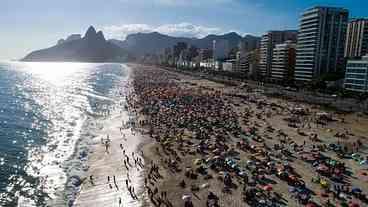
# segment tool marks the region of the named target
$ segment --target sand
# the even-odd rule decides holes
[[[127,171],[123,164],[123,156],[119,144],[123,144],[129,155],[134,151],[138,153],[143,149],[145,163],[153,162],[161,166],[159,171],[163,178],[158,180],[155,186],[161,191],[166,191],[168,200],[175,206],[185,206],[182,198],[183,194],[191,194],[194,206],[206,206],[208,192],[213,192],[220,198],[219,202],[220,206],[248,206],[243,200],[242,189],[242,181],[238,179],[232,180],[237,187],[230,194],[222,191],[224,184],[217,178],[221,177],[217,173],[210,171],[213,178],[208,180],[201,176],[195,180],[189,179],[184,176],[184,172],[175,173],[168,169],[165,157],[159,144],[145,134],[131,133],[130,129],[125,129],[126,140],[122,139],[119,129],[122,120],[127,121],[127,114],[121,114],[106,120],[101,134],[105,137],[108,133],[111,140],[110,154],[105,152],[105,147],[100,142],[101,137],[95,137],[95,144],[92,148],[93,153],[89,157],[88,163],[90,167],[88,173],[74,206],[119,206],[119,198],[122,199],[123,206],[155,206],[147,200],[143,182],[151,166],[147,164],[145,171],[133,169],[129,171],[130,178],[139,197],[138,201],[133,200],[127,191],[125,184]],[[172,72],[181,87],[196,89],[200,87],[205,91],[218,90],[223,92],[226,104],[231,105],[239,117],[242,129],[247,129],[249,123],[257,122],[260,135],[265,138],[265,143],[270,146],[278,142],[275,132],[269,132],[265,126],[271,125],[275,131],[282,130],[295,142],[302,145],[305,140],[307,145],[312,144],[308,138],[297,133],[296,129],[289,127],[284,120],[289,114],[284,111],[273,111],[269,108],[258,108],[256,104],[247,102],[238,97],[229,96],[233,94],[242,95],[250,95],[246,90],[236,87],[232,87],[199,78]],[[361,138],[366,146],[368,131],[368,117],[355,114],[342,115],[331,111],[336,120],[323,127],[312,124],[311,128],[305,127],[300,129],[307,134],[313,132],[318,134],[320,139],[326,144],[337,141],[333,134],[340,132],[345,132],[347,128],[354,135],[351,139]],[[321,190],[320,186],[311,182],[311,178],[317,175],[310,165],[299,159],[294,159],[292,164],[307,186],[317,193],[312,199],[318,203],[322,202],[318,195]],[[298,103],[271,97],[267,97],[260,92],[253,92],[251,95],[259,99],[263,99],[270,103],[277,103],[287,107],[301,107],[310,108],[314,113],[326,111],[321,107],[308,104]],[[286,206],[298,206],[297,202],[289,196],[287,183],[272,175],[267,178],[274,180],[273,190],[280,194]],[[197,154],[192,155],[186,154],[179,165],[182,170],[188,167],[195,167],[192,161],[204,157]],[[363,180],[359,177],[350,177],[351,183],[368,193],[368,182]],[[343,160],[355,175],[361,170],[357,163],[351,160]],[[107,179],[108,174],[110,178],[115,174],[119,189],[118,191],[114,186],[110,189]],[[272,115],[264,119],[259,119],[255,114],[264,112],[269,110]],[[240,158],[244,163],[252,154],[247,152],[240,151]],[[247,123],[243,114],[246,109],[252,111]],[[203,186],[199,191],[194,192],[190,189],[190,185]],[[231,147],[236,148],[236,139],[231,138],[228,142]],[[135,71],[148,66],[130,65]],[[186,183],[186,188],[179,187],[179,182],[184,179]],[[365,147],[359,152],[364,155],[368,155],[368,151]],[[88,175],[93,175],[94,185],[88,181]],[[327,151],[327,155],[340,160],[332,153]],[[344,117],[345,123],[340,122]],[[159,71],[164,69],[154,68]]]
[[[169,170],[163,160],[165,157],[161,151],[157,152],[157,148],[161,149],[158,143],[150,143],[143,148],[146,155],[146,163],[153,161],[159,163],[157,164],[164,167],[161,171],[164,178],[157,183],[159,190],[168,192],[168,197],[174,206],[184,206],[184,202],[181,198],[183,194],[192,194],[194,206],[205,206],[207,196],[209,191],[213,192],[220,198],[219,202],[220,206],[247,206],[242,199],[242,182],[235,179],[234,183],[238,186],[238,189],[233,190],[231,194],[222,192],[223,183],[217,179],[218,174],[210,172],[215,179],[205,180],[201,175],[197,180],[192,180],[185,177],[183,172],[178,173],[174,173]],[[296,144],[302,144],[305,140],[308,145],[312,145],[308,137],[298,134],[295,128],[290,128],[283,119],[289,116],[285,111],[275,112],[271,112],[272,115],[264,120],[258,119],[254,114],[270,110],[270,108],[263,108],[259,109],[256,104],[245,102],[240,98],[232,97],[224,94],[224,98],[228,104],[232,105],[233,109],[238,113],[241,125],[244,129],[248,126],[243,123],[242,113],[246,108],[252,110],[252,115],[248,122],[256,122],[260,125],[259,129],[260,133],[263,137],[271,137],[265,140],[266,145],[271,145],[278,142],[275,133],[267,132],[266,125],[271,125],[275,130],[281,130],[287,134]],[[355,114],[342,115],[332,111],[327,111],[333,114],[335,121],[323,127],[311,123],[311,128],[306,127],[301,130],[306,133],[316,132],[324,144],[326,144],[338,141],[333,135],[338,132],[344,133],[347,129],[355,136],[351,136],[349,142],[361,138],[365,146],[367,145],[368,125],[368,117]],[[226,94],[249,95],[245,90],[238,87],[232,87],[199,78],[172,72],[177,78],[181,87],[195,89],[201,86],[211,90],[219,90]],[[322,190],[319,185],[312,183],[311,179],[317,175],[311,168],[309,164],[299,159],[295,159],[292,163],[298,173],[306,183],[307,186],[317,193],[313,200],[318,203],[323,202],[318,195]],[[312,113],[325,112],[324,108],[314,105],[293,102],[276,98],[267,97],[260,92],[254,92],[252,96],[265,100],[270,103],[277,103],[291,109],[293,107],[303,107],[311,109]],[[267,177],[278,184],[273,185],[274,191],[280,194],[285,202],[285,206],[298,206],[295,200],[288,195],[288,184],[274,176]],[[344,161],[354,174],[357,175],[361,168],[355,161],[338,159],[335,154],[331,152],[326,152],[325,154],[337,160]],[[181,170],[187,167],[194,167],[193,162],[196,158],[204,158],[199,155],[187,155],[183,156],[180,165]],[[359,187],[365,192],[368,192],[368,182],[354,176],[349,179],[354,186]],[[196,192],[192,192],[190,188],[192,184],[199,186],[204,185],[208,186]],[[245,160],[252,154],[241,152],[240,157]],[[362,148],[359,153],[366,156],[368,153],[367,148]],[[186,183],[186,188],[179,187],[179,182],[184,179]],[[237,140],[231,140],[230,145],[234,147]],[[341,119],[346,119],[343,124]],[[156,70],[162,70],[157,67]]]
[[[141,143],[144,142],[144,137],[140,136],[137,132],[132,132],[130,128],[121,131],[125,134],[124,138],[119,130],[123,122],[128,122],[128,111],[124,111],[121,114],[117,114],[103,121],[102,126],[104,126],[99,133],[102,135],[93,139],[94,145],[90,147],[92,152],[88,158],[88,168],[87,175],[75,202],[73,206],[86,206],[91,207],[112,206],[119,206],[119,201],[120,198],[123,205],[120,206],[129,207],[141,206],[145,199],[141,188],[143,181],[144,174],[143,170],[132,167],[128,171],[123,164],[124,156],[120,144],[122,144],[126,154],[132,159],[131,152],[138,152],[134,155],[137,157],[139,152],[138,148]],[[133,200],[130,195],[126,186],[125,180],[128,179],[127,174],[129,171],[129,178],[140,200]],[[106,139],[108,134],[111,141],[111,143],[108,154],[105,150],[105,145],[101,144],[101,138]],[[113,176],[115,176],[118,188],[114,185]],[[90,183],[89,178],[91,174],[93,177],[93,184]],[[110,182],[108,183],[108,176],[110,176]],[[134,165],[134,160],[130,162]]]

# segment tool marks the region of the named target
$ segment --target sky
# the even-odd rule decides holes
[[[97,30],[102,30],[107,38],[123,39],[129,34],[139,32],[150,32],[155,31],[174,36],[203,37],[209,34],[221,34],[234,31],[242,35],[247,34],[260,35],[269,30],[298,29],[298,16],[306,9],[315,5],[344,7],[350,10],[350,17],[368,17],[368,0],[0,0],[0,60],[21,58],[31,51],[48,47],[55,45],[58,40],[74,33],[84,34],[90,25],[95,26]]]

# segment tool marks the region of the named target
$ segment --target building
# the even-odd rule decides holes
[[[322,74],[340,72],[344,70],[345,63],[344,58],[344,53],[346,34],[349,14],[348,9],[331,7],[315,7],[307,10],[301,15],[297,46],[296,64],[295,69],[295,81],[310,81],[321,76]]]
[[[200,49],[199,52],[198,56],[199,56],[200,61],[204,61],[210,59],[214,58],[213,57],[213,50],[211,49]]]
[[[213,58],[216,60],[222,60],[227,59],[230,51],[229,44],[227,40],[214,40],[213,43]]]
[[[355,19],[348,23],[345,50],[345,57],[348,58],[361,57],[367,54],[368,54],[368,19]]]
[[[248,76],[254,78],[258,78],[259,74],[259,70],[260,54],[260,49],[255,49],[247,54],[246,65],[248,69]]]
[[[261,38],[256,36],[249,35],[245,35],[240,42],[238,47],[239,49],[239,51],[244,53],[252,51],[260,47],[260,42]]]
[[[223,71],[232,72],[237,72],[237,60],[235,59],[230,59],[232,60],[227,60],[222,63],[222,69]]]
[[[235,71],[244,75],[250,77],[250,76],[255,77],[257,76],[259,63],[260,57],[259,58],[260,50],[258,49],[256,49],[252,51],[246,53],[238,52],[237,59],[237,61]]]
[[[344,87],[345,89],[359,92],[368,92],[368,54],[360,59],[354,59],[348,60],[346,70],[344,83]]]
[[[284,81],[285,80],[289,80],[293,79],[295,63],[296,51],[296,44],[290,41],[286,41],[285,43],[281,44],[277,44],[273,50],[272,66],[271,71],[271,79],[274,80]]]
[[[260,75],[265,78],[269,78],[271,74],[272,58],[273,54],[273,50],[276,45],[276,44],[280,44],[283,43],[288,40],[294,42],[296,42],[297,36],[297,31],[295,30],[288,30],[284,31],[270,31],[263,35],[261,40],[260,47],[260,61],[259,65]]]

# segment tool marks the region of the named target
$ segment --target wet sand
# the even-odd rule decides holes
[[[136,132],[132,132],[130,128],[124,129],[120,131],[123,122],[128,122],[128,111],[123,111],[122,113],[108,119],[103,122],[104,128],[100,131],[101,136],[94,138],[94,145],[90,147],[92,148],[92,154],[89,155],[88,162],[89,168],[86,176],[76,200],[73,206],[86,206],[90,207],[94,206],[98,207],[105,206],[119,206],[130,207],[141,206],[144,201],[144,195],[142,194],[143,170],[134,166],[134,161],[132,157],[132,152],[136,152],[137,148],[145,139]],[[126,179],[130,180],[129,185],[133,186],[137,195],[140,200],[133,200],[128,190],[126,184]],[[130,157],[130,162],[132,165],[128,171],[124,165],[124,156],[123,151],[120,146],[121,143],[126,155]],[[106,139],[108,134],[111,143],[108,152],[105,151],[105,145],[101,143],[101,138]],[[91,174],[93,179],[93,183],[90,182],[90,178]],[[119,205],[119,200],[121,199],[122,205]],[[115,175],[116,186],[114,182],[114,177]],[[108,183],[108,176],[110,177],[110,181]],[[134,157],[138,157],[137,152]],[[129,173],[129,179],[127,174],[127,173]]]

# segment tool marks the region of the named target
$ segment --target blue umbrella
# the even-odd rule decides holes
[[[368,165],[368,160],[363,160],[365,161],[362,161],[358,164],[363,165]]]
[[[291,193],[295,192],[295,188],[293,187],[289,187],[289,192]]]
[[[355,188],[357,187],[353,188],[352,189],[352,193],[360,193],[363,191],[359,188]]]

